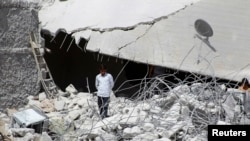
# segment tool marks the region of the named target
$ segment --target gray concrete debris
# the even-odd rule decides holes
[[[91,140],[111,140],[128,139],[132,141],[139,140],[169,141],[175,139],[186,141],[206,141],[206,127],[210,124],[243,124],[250,123],[247,119],[247,117],[237,117],[240,119],[234,122],[235,108],[230,108],[230,104],[234,103],[235,101],[234,97],[229,97],[231,92],[226,92],[227,100],[224,96],[220,96],[219,99],[208,99],[201,101],[198,97],[202,97],[201,91],[202,87],[197,87],[195,91],[194,90],[194,85],[190,86],[184,85],[183,86],[179,86],[162,95],[155,95],[150,98],[143,99],[139,98],[134,100],[126,99],[122,97],[111,97],[109,109],[109,117],[102,120],[99,115],[97,103],[97,96],[89,93],[78,92],[69,97],[58,96],[58,98],[50,100],[44,98],[44,101],[62,102],[59,108],[57,104],[51,104],[50,108],[58,110],[48,112],[46,107],[41,106],[43,101],[39,101],[39,99],[29,99],[29,105],[26,105],[26,110],[18,110],[12,114],[13,118],[17,120],[20,126],[17,129],[9,128],[10,123],[7,122],[9,117],[2,113],[0,117],[2,117],[6,123],[2,129],[7,131],[10,129],[14,131],[10,133],[14,138],[18,134],[19,138],[28,139],[32,139],[36,138],[39,141],[46,140],[56,140],[75,141],[88,139]],[[31,135],[34,129],[28,130],[27,131],[26,126],[45,120],[45,116],[49,121],[49,128],[43,133]],[[33,110],[28,108],[32,106],[32,104],[38,104],[41,109],[46,116],[40,115]],[[23,119],[24,112],[26,120]]]

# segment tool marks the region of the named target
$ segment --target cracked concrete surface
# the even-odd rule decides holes
[[[152,24],[160,19],[180,11],[200,0],[179,0],[175,1],[167,0],[158,0],[153,2],[149,0],[138,0],[118,1],[112,0],[104,1],[98,0],[90,1],[76,0],[60,2],[59,0],[55,0],[53,4],[46,6],[42,7],[39,13],[39,18],[42,22],[41,23],[42,28],[49,30],[54,33],[60,28],[64,29],[69,33],[73,33],[85,30],[99,31],[102,32],[117,30],[131,30],[139,25]],[[53,15],[49,15],[49,13],[54,13]],[[72,25],[69,25],[69,20]]]

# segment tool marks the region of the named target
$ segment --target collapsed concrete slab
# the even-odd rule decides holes
[[[151,64],[164,67],[196,73],[229,80],[238,81],[243,77],[250,77],[248,59],[248,47],[249,41],[244,37],[247,37],[250,29],[249,24],[249,18],[250,12],[248,8],[250,2],[243,0],[240,3],[232,0],[228,1],[224,0],[220,1],[212,0],[199,0],[177,1],[173,2],[169,1],[157,1],[150,6],[148,2],[143,2],[139,0],[121,4],[111,0],[100,5],[101,1],[89,2],[85,1],[82,6],[83,1],[77,0],[64,2],[56,1],[51,5],[42,8],[39,13],[39,17],[42,22],[43,28],[55,33],[59,28],[63,28],[69,34],[75,37],[77,43],[81,37],[89,40],[86,47],[87,51],[91,51],[124,59],[147,64]],[[130,12],[121,9],[126,8],[135,9],[132,17]],[[98,16],[92,16],[92,8]],[[56,15],[46,16],[50,13],[56,12]],[[154,11],[155,8],[160,8],[159,13]],[[238,61],[238,56],[242,57],[241,61]],[[110,6],[107,11],[107,6]],[[79,14],[82,17],[78,18]]]
[[[87,50],[96,52],[134,61],[172,68],[216,77],[239,81],[244,77],[250,77],[250,72],[248,52],[250,51],[248,46],[250,42],[246,37],[248,37],[250,30],[249,22],[250,11],[248,7],[250,4],[248,1],[242,0],[240,2],[224,0],[219,1],[213,0],[202,0],[194,4],[176,12],[154,20],[151,22],[136,26],[133,30],[119,29],[111,31],[102,32],[98,31],[92,32],[87,46]],[[202,33],[210,32],[210,34],[204,34]],[[239,5],[236,7],[233,5]]]

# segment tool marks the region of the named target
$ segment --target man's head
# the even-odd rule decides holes
[[[249,82],[247,78],[243,78],[241,82],[241,85],[245,91],[246,90],[248,89],[250,85]]]
[[[107,68],[105,64],[101,64],[100,67],[100,74],[103,76],[106,74]]]

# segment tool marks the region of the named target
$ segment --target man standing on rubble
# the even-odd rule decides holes
[[[244,93],[243,103],[244,109],[244,113],[249,119],[250,117],[250,92],[249,87],[250,89],[250,84],[247,78],[243,78],[240,84],[240,85],[239,89],[243,91]]]
[[[241,82],[240,83],[240,87],[239,85],[238,89],[244,92],[250,91],[249,90],[249,82],[247,78],[242,78]]]
[[[97,91],[98,101],[98,105],[100,113],[102,119],[108,117],[108,108],[110,96],[112,89],[114,85],[113,76],[109,73],[107,73],[107,69],[106,65],[102,64],[100,66],[100,72],[96,77],[95,84]]]
[[[241,116],[241,114],[245,115],[249,120],[250,118],[250,92],[249,87],[250,89],[250,84],[247,78],[242,78],[242,79],[238,88],[242,93],[243,95],[242,94],[242,99],[238,99],[237,103],[235,108],[234,119],[235,120],[238,122],[240,122]]]

